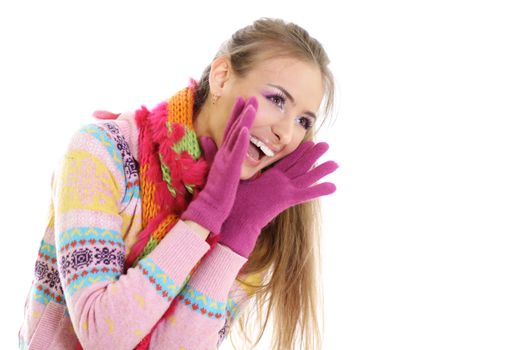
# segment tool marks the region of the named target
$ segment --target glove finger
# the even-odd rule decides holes
[[[250,97],[246,103],[244,108],[240,113],[237,124],[235,127],[236,129],[240,130],[244,127],[250,129],[255,119],[256,114],[258,107],[258,100],[254,97]]]
[[[240,114],[245,107],[245,102],[243,98],[239,96],[240,97],[237,97],[236,101],[232,109],[232,111],[224,132],[223,142],[221,143],[227,143],[230,138],[229,134],[230,135],[235,124]]]
[[[310,186],[318,181],[325,176],[329,174],[334,172],[338,167],[337,163],[333,161],[328,161],[316,167],[307,173],[296,178],[293,182],[294,185],[299,188],[305,188]]]
[[[294,163],[287,171],[288,176],[291,178],[295,178],[304,174],[309,170],[310,170],[317,160],[328,150],[329,146],[326,142],[320,142],[303,154],[301,158]]]
[[[240,131],[239,136],[233,146],[231,157],[230,161],[233,168],[237,171],[237,166],[240,170],[246,156],[249,143],[249,130],[246,128],[242,128]]]
[[[331,194],[335,192],[336,188],[335,184],[329,182],[325,182],[299,191],[295,196],[296,204],[303,203],[317,198],[323,196]]]
[[[239,133],[243,126],[247,125],[247,121],[244,121],[247,114],[251,114],[252,112],[250,108],[255,108],[254,115],[257,107],[257,101],[255,97],[251,97],[244,105],[241,111],[240,110],[229,128],[228,133],[225,137],[225,144],[229,145],[228,151],[229,150],[231,151],[234,143],[233,140],[237,138]],[[254,120],[248,120],[249,126],[250,128]]]
[[[206,136],[203,136],[199,138],[199,139],[205,160],[210,165],[213,161],[217,152],[217,147],[215,143],[211,138]]]
[[[233,152],[236,142],[235,140],[239,138],[240,132],[246,127],[248,135],[250,130],[252,126],[256,116],[256,110],[252,104],[247,104],[239,117],[238,121],[233,127],[229,141],[228,146],[227,145],[229,151]]]
[[[300,144],[293,152],[289,154],[278,162],[274,167],[284,172],[286,172],[296,161],[302,157],[302,155],[314,146],[314,141],[307,141]]]

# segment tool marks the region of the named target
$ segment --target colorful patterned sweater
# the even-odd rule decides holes
[[[24,321],[19,332],[19,349],[73,349],[78,340],[84,349],[133,349],[161,318],[165,312],[171,312],[159,324],[152,335],[150,349],[216,349],[227,334],[230,326],[243,309],[251,295],[250,290],[236,280],[236,276],[244,280],[257,281],[261,276],[244,276],[238,272],[247,260],[219,243],[209,252],[210,245],[180,220],[155,249],[135,266],[124,273],[124,261],[141,228],[141,202],[138,177],[138,132],[133,112],[124,113],[116,120],[87,125],[74,134],[61,163],[54,174],[52,184],[53,195],[48,224],[38,252],[34,278],[25,304]],[[178,297],[178,306],[168,309],[174,299]],[[194,272],[190,273],[201,257],[203,261]]]

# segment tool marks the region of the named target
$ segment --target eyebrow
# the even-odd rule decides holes
[[[293,104],[295,104],[295,100],[291,94],[284,88],[281,86],[273,84],[267,84],[270,86],[276,88],[280,90],[285,94],[288,99],[290,99]],[[316,114],[310,111],[306,111],[305,114],[310,116],[317,120],[317,118]]]

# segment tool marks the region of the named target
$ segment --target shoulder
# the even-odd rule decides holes
[[[124,174],[122,162],[116,139],[112,136],[108,129],[107,122],[103,123],[96,123],[86,124],[77,129],[68,140],[67,146],[65,154],[65,159],[84,158],[88,158],[95,159],[103,164],[113,173],[117,173]]]
[[[118,119],[107,121],[97,121],[93,123],[86,124],[77,129],[68,140],[66,154],[75,151],[84,151],[100,159],[113,170],[117,171],[125,177],[126,169],[126,164],[130,164],[137,161],[138,157],[138,131],[133,112],[119,114]]]
[[[107,179],[108,184],[112,183],[118,188],[118,192],[122,194],[126,191],[128,181],[134,183],[138,178],[138,165],[131,153],[129,145],[118,123],[114,121],[103,121],[82,125],[69,138],[66,143],[66,149],[56,171],[60,174],[59,178],[68,177],[81,177],[92,181],[96,178],[101,179]]]

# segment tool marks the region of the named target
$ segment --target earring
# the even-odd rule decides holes
[[[219,97],[218,95],[212,94],[212,104],[215,105]]]

